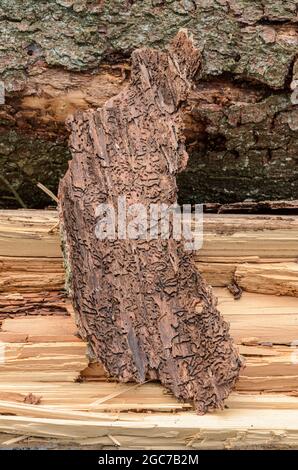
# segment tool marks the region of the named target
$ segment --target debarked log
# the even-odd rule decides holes
[[[188,156],[185,149],[181,113],[191,87],[192,80],[200,66],[200,52],[186,32],[181,30],[165,52],[144,48],[135,51],[132,56],[132,75],[128,87],[96,111],[79,112],[68,122],[71,131],[70,144],[73,158],[59,188],[59,209],[69,274],[70,289],[81,335],[88,341],[91,358],[102,362],[108,374],[125,382],[130,381],[143,382],[149,379],[159,380],[180,399],[193,401],[199,414],[220,407],[238,379],[241,361],[229,334],[229,327],[216,308],[216,299],[197,271],[192,254],[186,251],[182,240],[151,238],[97,240],[98,204],[106,203],[116,208],[119,197],[125,197],[127,206],[140,202],[148,211],[151,203],[174,204],[177,200],[176,174],[185,168]],[[170,220],[170,235],[173,228]]]

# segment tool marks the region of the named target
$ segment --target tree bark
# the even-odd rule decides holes
[[[192,106],[186,117],[187,146],[190,157],[188,168],[178,178],[181,199],[185,201],[230,203],[246,199],[285,199],[298,197],[297,156],[297,107],[290,102],[291,84],[298,77],[297,54],[298,47],[297,24],[297,2],[276,0],[145,0],[141,1],[105,0],[74,0],[38,1],[38,9],[34,0],[2,1],[0,8],[0,31],[3,46],[0,50],[0,78],[6,85],[6,103],[0,106],[0,147],[1,169],[0,190],[2,207],[20,207],[11,186],[28,207],[42,207],[51,201],[35,187],[39,180],[56,193],[59,178],[64,174],[69,157],[64,119],[76,109],[96,108],[120,91],[128,81],[131,51],[138,47],[146,46],[163,48],[181,27],[187,26],[202,47],[202,64],[197,88],[191,100]]]
[[[185,251],[183,241],[173,240],[173,221],[169,231],[171,236],[168,240],[160,238],[152,239],[146,231],[146,238],[139,236],[135,239],[98,240],[95,234],[97,206],[101,203],[110,203],[117,209],[117,197],[126,197],[128,209],[134,203],[141,203],[148,212],[151,203],[175,204],[177,196],[176,174],[186,166],[187,156],[184,145],[182,109],[190,90],[190,82],[200,67],[200,52],[184,32],[180,32],[172,43],[167,53],[145,48],[137,50],[132,54],[132,77],[128,87],[98,110],[78,113],[70,122],[71,134],[70,145],[73,157],[68,171],[59,188],[60,215],[65,235],[65,244],[71,275],[71,291],[81,333],[89,344],[92,357],[102,362],[108,374],[121,380],[143,382],[148,379],[159,380],[179,398],[193,401],[198,412],[203,413],[221,406],[238,378],[241,362],[229,335],[229,329],[216,308],[216,300],[196,270],[192,256]]]

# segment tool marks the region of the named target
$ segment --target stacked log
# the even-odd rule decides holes
[[[298,220],[295,216],[219,215],[207,214],[204,223],[204,245],[197,255],[197,266],[212,285],[219,300],[218,306],[224,317],[231,324],[231,333],[246,361],[246,366],[237,385],[237,390],[248,393],[267,392],[298,393],[298,368],[297,333],[298,321],[297,284]],[[51,383],[61,380],[73,381],[80,377],[89,383],[100,380],[102,384],[106,377],[102,365],[91,363],[87,368],[86,355],[86,345],[75,336],[74,320],[69,302],[63,289],[62,262],[59,234],[56,226],[57,216],[55,211],[19,211],[0,211],[0,320],[2,324],[0,339],[7,349],[7,363],[1,365],[2,381],[17,382],[21,370],[26,372],[29,382],[47,381]],[[234,282],[239,284],[243,291],[240,299],[236,301],[226,286]],[[52,285],[46,284],[50,276],[52,280]],[[30,257],[27,251],[30,244]]]
[[[259,215],[205,214],[204,221],[204,240],[202,249],[198,251],[196,256],[198,269],[213,287],[226,287],[234,281],[244,290],[258,293],[297,296],[298,216]],[[57,228],[57,211],[19,210],[17,211],[0,211],[0,291],[16,290],[24,292],[37,290],[59,290],[63,284],[63,271],[59,232]]]
[[[68,446],[70,442],[80,446],[99,445],[122,448],[195,448],[202,449],[217,448],[282,447],[297,448],[298,384],[298,353],[297,346],[298,304],[294,295],[273,295],[271,270],[279,268],[285,277],[284,265],[295,263],[297,252],[295,242],[298,223],[296,217],[209,215],[205,217],[205,233],[203,249],[197,254],[198,268],[213,277],[212,283],[221,287],[214,287],[219,309],[231,325],[231,333],[247,363],[235,390],[227,400],[224,411],[201,417],[194,415],[190,404],[179,402],[158,384],[150,382],[142,385],[122,384],[107,380],[101,364],[88,363],[86,356],[87,345],[77,337],[73,312],[62,286],[62,259],[55,211],[22,211],[0,212],[0,291],[0,447],[50,445]],[[235,282],[235,270],[257,268],[262,265],[268,267],[271,280],[264,282],[262,277],[247,275],[249,291],[256,285],[267,293],[243,292],[238,301],[226,287],[228,282]],[[181,413],[173,415],[168,411]]]
[[[298,216],[258,215],[207,214],[204,220],[204,243],[202,248],[197,254],[197,267],[211,285],[217,287],[226,287],[234,283],[245,291],[265,294],[286,295],[297,297],[298,291]]]
[[[0,339],[0,383],[8,383],[13,384],[27,382],[75,382],[80,376],[81,371],[87,367],[88,363],[86,356],[86,346],[76,335],[75,323],[71,315],[41,315],[37,311],[35,316],[19,316],[15,318],[7,318],[1,322]]]

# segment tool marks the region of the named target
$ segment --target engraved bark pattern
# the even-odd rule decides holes
[[[173,240],[131,240],[99,241],[95,235],[96,220],[95,211],[99,203],[116,203],[118,196],[126,196],[128,204],[140,202],[148,208],[150,203],[174,204],[177,198],[176,174],[186,166],[187,160],[183,137],[181,112],[191,87],[192,79],[200,67],[200,53],[186,33],[181,30],[165,52],[146,48],[136,50],[132,56],[132,74],[129,86],[96,111],[79,112],[68,122],[71,129],[70,146],[73,158],[59,188],[60,212],[71,275],[70,280],[71,293],[81,334],[88,341],[91,357],[102,362],[108,374],[122,381],[142,382],[148,379],[159,380],[180,399],[193,401],[198,412],[202,413],[220,407],[238,379],[241,362],[229,335],[229,328],[216,308],[216,299],[197,271],[191,254],[184,251],[184,243]]]

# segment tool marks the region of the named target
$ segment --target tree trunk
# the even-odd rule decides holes
[[[173,220],[170,226],[170,239],[162,239],[160,225],[157,238],[149,237],[149,227],[145,228],[145,237],[138,233],[134,239],[117,236],[111,240],[97,240],[96,230],[101,220],[98,214],[98,204],[109,203],[116,209],[120,197],[126,197],[128,215],[132,204],[142,204],[148,214],[152,203],[175,204],[177,196],[176,174],[186,166],[187,158],[182,131],[181,111],[190,89],[190,82],[200,67],[200,54],[184,31],[173,41],[167,53],[145,48],[137,50],[132,54],[132,76],[128,87],[96,111],[81,112],[70,120],[71,134],[70,145],[73,157],[68,171],[59,188],[60,214],[65,233],[66,250],[71,273],[71,290],[80,330],[84,338],[88,340],[93,358],[102,362],[109,375],[124,381],[143,382],[147,379],[159,380],[179,398],[193,401],[198,412],[202,413],[220,407],[233,387],[238,376],[241,363],[228,332],[228,325],[224,322],[216,308],[216,300],[197,272],[193,258],[184,250],[184,242],[173,238]]]
[[[6,104],[0,106],[0,147],[1,167],[0,190],[2,206],[19,207],[20,203],[13,190],[20,196],[24,204],[30,207],[42,207],[51,201],[35,186],[39,180],[55,192],[60,177],[64,174],[69,157],[64,119],[75,110],[101,106],[105,100],[117,94],[127,82],[130,67],[129,62],[131,51],[140,46],[163,47],[178,30],[186,25],[202,48],[202,64],[197,88],[193,92],[189,112],[185,115],[188,152],[190,156],[188,168],[178,178],[181,199],[185,201],[230,203],[248,198],[258,200],[298,197],[297,158],[297,107],[290,102],[291,84],[298,78],[297,55],[298,46],[297,25],[297,2],[274,0],[186,0],[182,1],[160,0],[128,1],[118,0],[74,0],[40,1],[27,0],[23,1],[1,1],[0,20],[3,47],[0,51],[0,78],[6,85]]]

